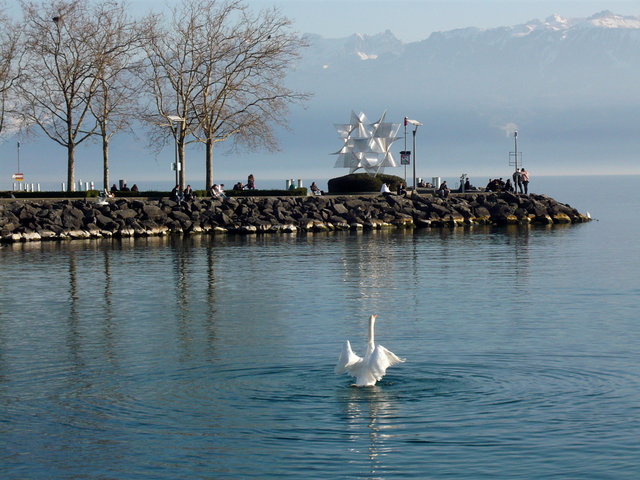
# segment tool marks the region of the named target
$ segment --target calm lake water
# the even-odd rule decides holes
[[[640,321],[639,177],[534,178],[531,187],[592,214],[598,221],[570,227],[444,229],[432,231],[175,238],[15,245],[0,247],[0,478],[7,479],[223,479],[267,478],[456,479],[640,478]],[[378,312],[377,341],[406,359],[373,388],[354,388],[349,377],[332,374],[343,341],[350,338],[357,353],[363,351],[369,314]]]

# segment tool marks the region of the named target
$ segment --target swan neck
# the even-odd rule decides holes
[[[375,317],[371,316],[369,320],[368,342],[369,345],[374,345],[375,340],[374,335],[375,337]]]

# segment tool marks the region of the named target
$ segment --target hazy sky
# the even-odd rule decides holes
[[[620,14],[640,14],[640,1],[552,1],[540,0],[536,1],[516,0],[503,1],[471,0],[460,1],[422,0],[379,1],[369,0],[283,0],[276,2],[284,13],[294,20],[299,30],[306,33],[318,33],[324,36],[337,37],[346,36],[354,32],[365,33],[376,33],[389,29],[399,38],[404,41],[422,40],[435,31],[443,31],[471,26],[486,28],[523,23],[535,18],[545,18],[554,13],[570,17],[589,16],[599,11],[608,9]],[[254,0],[256,4],[269,3],[265,0]]]
[[[472,26],[486,28],[519,24],[535,19],[543,19],[553,14],[572,18],[587,17],[604,10],[609,10],[622,15],[640,16],[640,1],[595,1],[511,0],[505,1],[475,0],[245,0],[254,8],[279,7],[282,13],[294,21],[294,29],[301,33],[316,33],[329,38],[345,37],[354,33],[375,34],[389,29],[404,42],[423,40],[433,32]],[[347,173],[332,168],[333,159],[328,154],[336,149],[339,140],[334,136],[326,137],[326,144],[312,152],[305,151],[302,156],[318,158],[313,163],[298,166],[301,153],[288,148],[288,138],[310,134],[296,128],[295,123],[290,134],[283,134],[282,151],[276,154],[243,152],[217,156],[214,167],[215,173],[223,178],[246,178],[246,173],[250,171],[261,178],[285,178],[312,175],[313,179],[326,178]],[[16,169],[16,140],[22,140],[22,169],[32,182],[63,181],[66,177],[66,151],[40,133],[35,138],[10,138],[0,142],[0,191],[11,186],[10,176]],[[143,131],[137,142],[119,135],[114,139],[112,153],[112,179],[127,178],[131,180],[160,178],[170,180],[173,174],[168,167],[173,160],[173,148],[167,148],[158,155],[153,154],[146,145]],[[92,179],[99,183],[101,172],[98,145],[88,144],[77,151],[76,178]],[[180,0],[129,0],[132,13],[139,16],[150,9],[158,10]],[[202,176],[202,151],[193,151],[189,154],[193,182]],[[11,13],[19,11],[19,0],[6,0]],[[336,121],[340,121],[354,106],[345,106],[344,111],[336,112]]]
[[[330,38],[344,37],[355,33],[374,34],[390,29],[397,37],[406,42],[425,39],[432,32],[472,26],[487,28],[524,23],[532,19],[543,19],[553,14],[569,17],[587,17],[603,10],[610,10],[621,15],[640,15],[640,0],[616,1],[602,1],[580,0],[566,1],[544,0],[384,0],[247,0],[248,4],[258,8],[276,6],[288,17],[294,21],[295,29],[302,33],[317,33]],[[139,12],[170,3],[153,0],[130,0],[130,4]]]

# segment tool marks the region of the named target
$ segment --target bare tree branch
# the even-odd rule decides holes
[[[180,6],[174,9],[169,27],[157,31],[147,53],[148,66],[146,82],[155,97],[155,111],[147,113],[148,121],[167,132],[170,114],[185,118],[183,129],[171,124],[171,131],[177,142],[183,167],[180,184],[185,185],[184,148],[187,132],[196,141],[206,145],[206,172],[205,187],[209,187],[213,180],[213,144],[232,139],[234,144],[254,148],[277,149],[274,126],[286,126],[286,114],[291,103],[303,102],[309,98],[309,94],[292,91],[284,86],[285,75],[298,58],[300,49],[306,46],[302,38],[289,30],[292,23],[275,8],[253,14],[241,0],[184,0]]]
[[[1,12],[0,17],[0,135],[5,129],[6,114],[10,110],[15,109],[15,103],[11,98],[11,93],[15,90],[15,86],[21,75],[21,62],[24,50],[21,46],[20,26],[15,23]]]
[[[51,139],[67,149],[67,182],[69,191],[75,191],[74,169],[75,165],[75,148],[90,137],[96,129],[96,124],[90,113],[90,104],[98,89],[99,84],[96,73],[95,53],[92,47],[100,30],[100,19],[93,17],[86,3],[80,0],[55,0],[38,2],[21,0],[25,24],[26,62],[23,79],[20,83],[19,93],[22,104],[21,113],[26,124],[40,129]]]
[[[103,188],[109,189],[109,144],[112,137],[118,132],[129,128],[135,118],[135,108],[141,89],[138,72],[142,66],[141,49],[148,34],[145,28],[146,19],[137,23],[127,15],[124,4],[116,0],[109,0],[97,5],[93,13],[94,17],[101,19],[100,31],[96,34],[93,45],[96,66],[97,90],[90,104],[90,109],[97,123],[96,135],[101,137],[103,157]]]

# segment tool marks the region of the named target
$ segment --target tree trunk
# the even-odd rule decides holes
[[[109,189],[109,141],[106,136],[103,136],[102,148],[103,152],[103,188],[108,191]]]
[[[206,163],[206,171],[205,190],[208,190],[213,184],[213,149],[214,145],[212,140],[208,139],[206,143],[206,157],[205,161]]]
[[[72,142],[67,145],[68,161],[67,192],[75,192],[75,182],[74,169],[75,163],[74,156],[75,150],[75,146]]]

